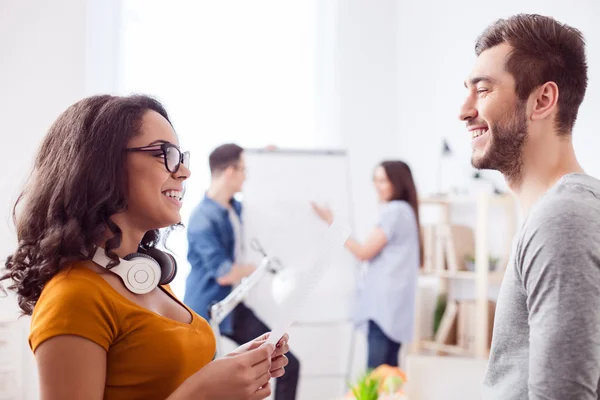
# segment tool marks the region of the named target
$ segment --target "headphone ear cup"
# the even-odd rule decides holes
[[[172,255],[155,248],[150,248],[144,250],[147,255],[153,258],[157,261],[160,266],[161,272],[160,285],[164,285],[168,284],[173,281],[176,275],[177,271],[177,266],[176,261]]]
[[[122,259],[128,263],[126,264],[122,263],[112,268],[121,276],[126,287],[131,291],[138,294],[144,294],[149,292],[155,288],[159,283],[161,273],[161,269],[159,263],[151,257],[142,253],[131,253]]]

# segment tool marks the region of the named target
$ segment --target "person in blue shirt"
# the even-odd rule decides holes
[[[384,161],[375,169],[373,181],[381,204],[379,221],[362,244],[353,239],[348,239],[345,246],[357,259],[367,262],[366,275],[363,279],[356,306],[355,321],[358,326],[366,327],[368,331],[368,368],[374,369],[383,364],[398,366],[398,356],[402,343],[409,343],[413,337],[415,307],[418,273],[423,255],[423,250],[420,231],[417,192],[409,166],[401,161]],[[312,204],[316,214],[327,223],[331,224],[333,220],[333,212],[326,207]]]
[[[209,316],[209,307],[214,303],[223,300],[232,290],[232,286],[256,270],[256,266],[244,263],[244,252],[242,214],[242,204],[234,198],[235,194],[241,191],[246,175],[243,147],[231,143],[219,146],[209,155],[209,163],[211,174],[211,184],[204,198],[192,213],[187,227],[188,247],[188,260],[191,265],[191,271],[187,278],[184,302],[196,312],[208,320]],[[239,344],[247,342],[271,330],[245,305],[241,303],[221,322],[220,329],[222,334]],[[295,400],[300,368],[298,359],[292,354],[288,353],[288,364],[285,368],[285,374],[277,380],[275,390],[275,400]]]

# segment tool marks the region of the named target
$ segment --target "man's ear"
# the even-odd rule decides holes
[[[533,107],[531,117],[534,120],[539,120],[546,119],[556,111],[559,95],[559,89],[555,82],[550,81],[540,86],[532,92],[533,100],[532,98]]]
[[[226,176],[228,177],[232,175],[235,171],[236,168],[235,165],[230,165],[224,169],[222,173]]]

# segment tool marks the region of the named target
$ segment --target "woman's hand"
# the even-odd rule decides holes
[[[329,225],[331,225],[333,221],[333,212],[329,208],[325,206],[321,206],[311,201],[311,205],[314,211],[320,219],[321,219]]]
[[[271,356],[271,364],[270,373],[272,378],[278,378],[284,375],[285,371],[284,367],[288,364],[288,360],[285,354],[289,352],[289,335],[286,333],[279,341],[276,346],[275,350]],[[227,356],[242,354],[250,350],[257,348],[266,343],[270,333],[267,333],[239,347]]]
[[[272,393],[269,381],[271,377],[270,371],[272,367],[271,359],[275,351],[275,347],[269,344],[263,344],[256,347],[240,353],[232,353],[222,358],[213,361],[188,378],[167,400],[200,399],[259,400],[267,398]]]

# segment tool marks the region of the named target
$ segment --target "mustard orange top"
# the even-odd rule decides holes
[[[216,342],[210,325],[187,307],[192,316],[191,323],[178,322],[148,310],[125,298],[98,274],[82,265],[75,264],[60,272],[47,283],[33,311],[29,344],[33,352],[44,341],[55,336],[67,334],[80,336],[95,342],[107,351],[107,367],[104,400],[166,398],[185,380],[212,360],[216,350]],[[181,304],[167,286],[161,286],[166,293]]]

